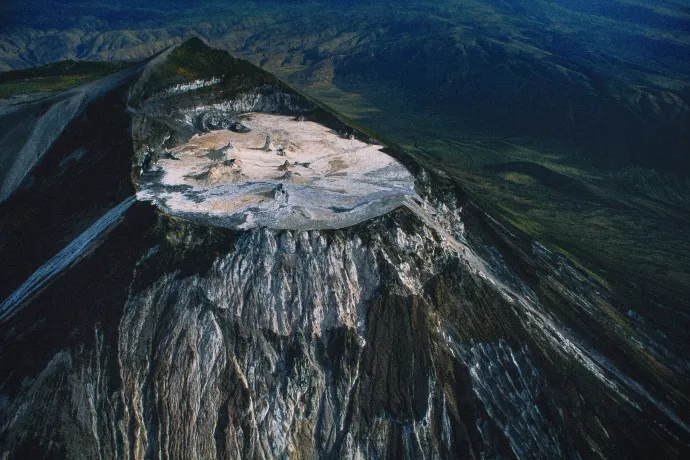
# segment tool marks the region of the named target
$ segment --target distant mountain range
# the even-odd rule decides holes
[[[601,166],[635,165],[677,172],[690,169],[687,147],[690,143],[690,11],[682,2],[588,1],[473,1],[453,2],[398,2],[396,9],[387,2],[267,2],[226,4],[221,2],[155,2],[148,8],[132,8],[133,3],[33,2],[29,5],[15,3],[5,7],[8,26],[0,38],[0,68],[15,69],[67,59],[128,60],[145,58],[194,34],[279,74],[302,87],[331,85],[356,93],[380,93],[386,87],[399,98],[413,111],[425,110],[452,117],[466,129],[509,136],[548,138],[573,146]]]

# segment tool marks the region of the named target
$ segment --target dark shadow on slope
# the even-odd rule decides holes
[[[570,195],[581,200],[590,201],[600,201],[600,198],[594,193],[582,182],[566,175],[562,174],[536,163],[524,161],[515,161],[511,162],[499,163],[485,166],[485,169],[494,172],[514,172],[527,175],[538,181],[543,185],[558,192]]]

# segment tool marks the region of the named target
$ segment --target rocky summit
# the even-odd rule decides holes
[[[20,102],[0,112],[4,126],[0,145],[14,145],[1,153],[13,167],[1,178],[0,249],[4,271],[0,298],[0,456],[4,459],[299,459],[488,459],[689,458],[688,358],[672,342],[633,325],[619,311],[614,294],[601,279],[540,242],[493,219],[465,194],[457,181],[249,63],[193,39],[87,87]]]

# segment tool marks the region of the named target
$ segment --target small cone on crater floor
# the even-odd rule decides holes
[[[236,153],[234,145],[232,143],[228,143],[223,149],[222,152],[223,152],[225,156],[225,160],[229,160],[233,158],[234,157]]]
[[[271,140],[271,139],[270,135],[267,135],[264,147],[261,149],[268,152],[274,150]]]

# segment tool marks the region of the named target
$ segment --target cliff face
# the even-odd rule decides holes
[[[645,458],[654,453],[677,459],[687,455],[690,434],[685,423],[688,363],[677,356],[673,347],[629,326],[616,311],[606,288],[560,256],[493,221],[470,203],[451,179],[420,167],[404,152],[393,152],[415,175],[418,197],[390,213],[344,229],[313,231],[255,229],[239,232],[170,217],[140,202],[83,259],[1,324],[0,367],[7,377],[0,392],[0,450],[6,458]],[[127,94],[133,125],[130,137],[134,180],[170,146],[177,145],[197,130],[229,126],[237,113],[255,110],[302,114],[341,129],[347,126],[309,100],[274,81],[247,88],[192,85],[181,91],[137,93],[157,76],[153,68]],[[79,207],[59,217],[68,220],[85,211]],[[68,152],[52,151],[54,160]]]

